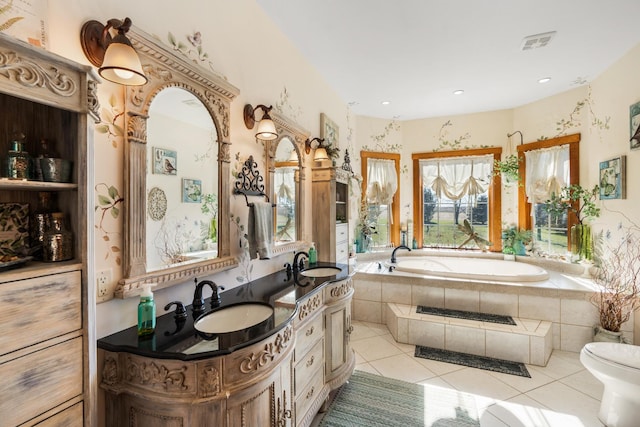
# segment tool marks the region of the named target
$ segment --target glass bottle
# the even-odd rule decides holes
[[[28,153],[24,151],[23,142],[24,135],[19,133],[11,143],[11,148],[7,154],[7,177],[11,179],[30,179],[30,158]]]

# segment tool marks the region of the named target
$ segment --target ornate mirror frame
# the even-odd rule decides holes
[[[176,51],[162,44],[158,40],[138,29],[132,28],[127,35],[138,53],[145,73],[149,80],[144,86],[125,86],[125,180],[123,277],[116,288],[115,297],[126,298],[139,295],[144,283],[157,283],[155,290],[186,282],[195,277],[207,276],[237,266],[237,260],[230,255],[230,229],[229,225],[230,199],[230,104],[240,91],[220,76],[197,65],[187,57],[177,56]],[[146,186],[147,164],[147,122],[150,105],[157,94],[167,87],[176,87],[189,91],[203,103],[209,112],[216,128],[218,143],[218,198],[219,204],[218,257],[149,272],[146,267],[146,208],[147,190]]]
[[[308,246],[304,239],[307,234],[305,227],[305,148],[305,140],[310,137],[310,133],[285,116],[273,110],[270,114],[275,125],[278,135],[277,139],[270,141],[263,141],[265,145],[266,161],[267,168],[266,187],[270,198],[274,193],[274,188],[276,164],[275,159],[277,147],[283,138],[288,138],[293,144],[299,160],[298,170],[296,172],[296,188],[295,192],[296,202],[296,241],[284,244],[274,245],[273,254],[279,254],[304,249]]]

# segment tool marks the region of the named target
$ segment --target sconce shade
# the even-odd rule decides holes
[[[325,147],[320,146],[315,150],[314,157],[314,161],[318,161],[329,160],[328,154]]]
[[[269,114],[265,114],[258,124],[256,135],[256,137],[265,140],[275,140],[278,136],[274,123],[268,115]]]
[[[89,21],[84,24],[81,30],[81,45],[86,57],[94,66],[99,67],[98,73],[105,79],[119,84],[133,86],[144,85],[148,80],[143,72],[140,60],[130,41],[125,34],[131,26],[131,21],[128,17],[123,21],[110,19],[105,27],[99,21]],[[116,29],[118,33],[113,39],[109,33],[110,28]]]
[[[258,127],[255,137],[265,141],[275,140],[278,136],[276,129],[275,124],[269,115],[269,111],[273,108],[271,106],[267,107],[261,104],[253,108],[250,104],[246,104],[243,111],[244,120],[245,124],[248,129],[253,129],[256,122],[255,113],[256,110],[260,109],[264,112],[262,118],[258,123]]]

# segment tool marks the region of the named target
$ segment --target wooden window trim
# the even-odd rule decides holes
[[[361,161],[361,174],[363,178],[362,183],[362,197],[366,198],[367,179],[368,159],[384,159],[394,161],[397,176],[398,188],[392,200],[392,218],[393,224],[389,227],[391,245],[396,246],[400,244],[400,191],[401,187],[400,176],[400,153],[390,153],[367,151],[360,151]]]
[[[519,165],[519,172],[521,179],[518,192],[518,226],[523,229],[532,230],[531,209],[531,205],[527,200],[524,185],[526,181],[526,163],[524,160],[524,152],[564,145],[569,145],[570,175],[570,185],[579,183],[580,170],[579,151],[579,143],[582,135],[578,133],[550,139],[523,144],[517,147],[518,157],[522,159]],[[578,222],[575,215],[572,211],[568,217],[567,225],[568,229]],[[578,201],[574,201],[574,208],[578,208]],[[570,250],[570,237],[568,232],[568,247]]]
[[[413,180],[413,204],[414,236],[416,239],[418,247],[423,247],[423,226],[422,222],[423,216],[423,193],[422,189],[423,185],[419,164],[420,160],[443,158],[461,157],[493,155],[494,161],[501,159],[502,147],[490,147],[488,148],[420,153],[412,153]],[[493,252],[501,252],[502,248],[501,244],[502,240],[501,233],[502,229],[501,202],[501,176],[495,175],[491,180],[488,191],[489,195],[489,209],[488,213],[489,235],[489,240],[494,244],[488,248]]]

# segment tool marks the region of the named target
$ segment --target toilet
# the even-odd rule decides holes
[[[640,346],[626,344],[603,342],[593,342],[585,344],[580,354],[580,361],[596,378],[604,384],[604,389],[598,418],[608,427],[635,427],[639,426],[640,408]]]

